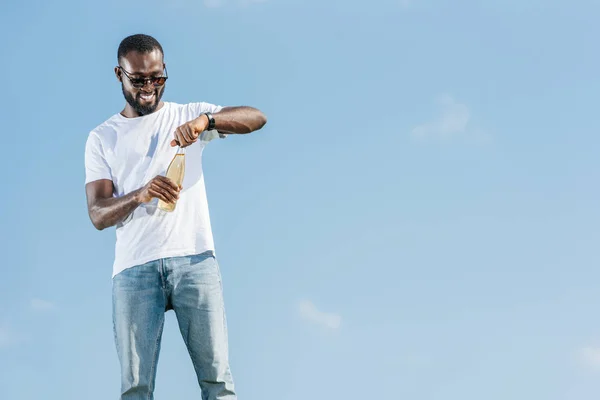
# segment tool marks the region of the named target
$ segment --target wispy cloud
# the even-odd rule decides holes
[[[228,5],[247,6],[258,3],[263,3],[268,0],[204,0],[204,6],[208,8],[216,8],[223,7]]]
[[[600,369],[600,347],[588,346],[579,350],[578,355],[579,360],[586,366],[592,368],[596,369]]]
[[[0,325],[0,349],[8,347],[12,345],[16,342],[16,338],[9,328],[8,327],[4,325]]]
[[[437,96],[436,103],[439,109],[439,113],[432,121],[424,123],[413,128],[411,133],[414,138],[422,140],[432,139],[437,140],[446,140],[460,137],[478,139],[488,139],[487,135],[480,130],[473,126],[471,119],[471,113],[468,106],[456,100],[448,94]]]
[[[50,311],[55,309],[56,307],[54,303],[44,300],[38,298],[34,298],[30,300],[30,307],[35,311]]]
[[[264,3],[268,1],[269,0],[239,0],[239,4],[243,6],[248,6],[254,4]]]
[[[298,303],[298,311],[301,317],[305,320],[312,323],[331,330],[336,330],[340,328],[342,317],[338,314],[325,312],[321,311],[311,302],[307,300],[304,300]]]
[[[5,328],[1,327],[0,328],[0,348],[7,347],[10,341],[10,337],[7,330]]]
[[[26,342],[30,340],[27,333],[23,331],[17,333],[10,326],[10,322],[8,323],[0,323],[0,349],[5,348],[12,347],[17,344]],[[38,298],[32,298],[29,302],[29,309],[31,312],[44,313],[56,310],[56,305],[49,301]]]
[[[224,6],[227,2],[226,0],[204,0],[204,5],[209,8],[216,8]]]

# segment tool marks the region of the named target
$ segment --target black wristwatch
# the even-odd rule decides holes
[[[215,120],[212,114],[213,113],[207,112],[203,113],[208,117],[209,123],[209,124],[206,130],[214,130],[215,128]]]

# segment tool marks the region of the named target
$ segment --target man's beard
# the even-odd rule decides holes
[[[154,91],[155,97],[154,102],[148,105],[143,105],[139,103],[140,91],[135,99],[132,93],[126,91],[122,83],[122,92],[127,102],[133,109],[138,115],[142,116],[153,113],[159,105],[161,99],[164,92],[165,86],[163,86],[158,89]]]

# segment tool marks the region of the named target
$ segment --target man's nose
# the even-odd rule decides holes
[[[142,84],[142,89],[146,88],[147,85],[149,85],[151,89],[154,89],[154,87],[152,83],[153,79],[154,78],[145,78],[144,81],[143,86]]]

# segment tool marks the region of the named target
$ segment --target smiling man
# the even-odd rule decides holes
[[[205,400],[232,400],[236,398],[228,357],[227,331],[220,270],[215,253],[202,168],[202,152],[211,140],[231,134],[247,134],[262,128],[266,122],[264,114],[255,108],[246,106],[224,107],[204,102],[181,104],[162,100],[168,78],[163,49],[152,36],[138,34],[124,38],[119,47],[115,75],[121,85],[126,104],[121,112],[115,114],[89,133],[85,149],[86,192],[89,217],[98,230],[116,226],[115,260],[112,268],[113,290],[113,319],[116,347],[121,367],[121,400],[152,399],[165,314],[169,310],[174,310],[183,339],[188,350]],[[185,148],[186,167],[183,183],[180,187],[165,176],[169,163],[179,148]],[[158,200],[176,204],[175,211],[165,212],[157,207]]]

